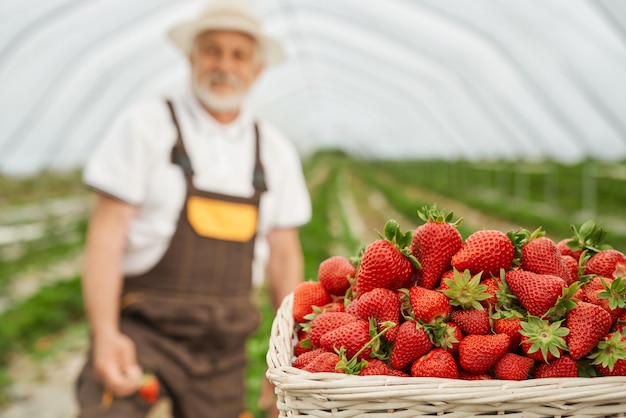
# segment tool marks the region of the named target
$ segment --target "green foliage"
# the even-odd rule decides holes
[[[10,283],[21,272],[45,268],[53,263],[67,258],[77,253],[83,248],[87,225],[86,216],[71,221],[71,225],[67,225],[62,228],[57,228],[52,222],[48,227],[46,233],[39,239],[24,241],[19,244],[20,250],[18,256],[11,256],[9,251],[0,251],[0,289]]]
[[[77,194],[86,192],[81,180],[81,172],[77,170],[69,172],[45,172],[34,176],[22,177],[15,177],[0,175],[0,204],[6,204],[15,205],[27,203],[40,202],[45,199],[50,198]]]
[[[14,305],[0,315],[0,370],[5,370],[12,353],[25,350],[29,351],[36,350],[37,342],[41,339],[52,335],[64,329],[73,323],[83,320],[84,312],[79,278],[75,277],[69,280],[63,280],[43,287],[34,295]],[[10,383],[8,376],[0,372],[0,401],[4,397],[3,386]]]
[[[407,216],[413,216],[415,209],[431,203],[415,197],[421,191],[432,192],[463,203],[475,209],[533,230],[539,224],[554,241],[572,236],[571,224],[581,224],[593,216],[597,223],[608,231],[607,243],[616,248],[626,248],[626,229],[619,222],[623,217],[623,203],[626,199],[626,162],[610,165],[592,161],[586,161],[573,165],[569,165],[547,162],[530,163],[521,161],[500,162],[432,161],[413,160],[391,161],[367,161],[351,160],[354,170],[364,177],[368,183],[382,192],[396,210]],[[588,185],[590,176],[594,178],[595,190]],[[461,226],[459,230],[463,236],[467,237],[467,231]],[[584,196],[586,189],[592,197]]]

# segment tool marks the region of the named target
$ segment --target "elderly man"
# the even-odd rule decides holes
[[[156,376],[160,390],[170,397],[175,418],[224,418],[245,416],[245,342],[261,321],[259,311],[251,299],[251,288],[264,280],[266,274],[275,306],[303,279],[303,264],[298,228],[310,220],[310,201],[297,152],[284,136],[270,125],[255,120],[242,103],[264,66],[275,64],[282,58],[280,46],[261,32],[258,19],[231,1],[207,8],[197,19],[180,24],[169,32],[170,39],[188,56],[191,79],[186,93],[170,99],[143,100],[122,112],[84,169],[85,183],[97,193],[87,237],[83,293],[92,336],[88,360],[76,383],[82,417],[145,417],[151,408],[151,398],[142,397],[138,391],[146,374]]]

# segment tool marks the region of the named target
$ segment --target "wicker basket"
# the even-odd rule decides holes
[[[434,378],[375,376],[355,376],[332,373],[311,373],[292,367],[295,332],[294,321],[291,313],[293,295],[289,295],[283,301],[273,322],[267,356],[268,368],[267,377],[275,384],[280,417],[411,417],[424,417],[443,416],[449,418],[474,417],[498,417],[503,415],[520,418],[551,417],[626,417],[626,377],[565,378],[553,379],[532,379],[524,381],[510,381],[494,380],[470,381]]]

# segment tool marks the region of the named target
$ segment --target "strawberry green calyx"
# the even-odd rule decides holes
[[[626,278],[616,278],[608,285],[605,279],[601,279],[604,289],[604,290],[597,295],[601,298],[608,300],[610,309],[626,308]]]
[[[441,210],[437,208],[436,204],[430,206],[426,205],[417,211],[418,217],[425,222],[447,223],[457,227],[462,224],[463,218],[460,218],[453,222],[453,211],[447,212],[445,210]]]
[[[601,245],[607,235],[607,231],[596,223],[594,220],[588,220],[582,224],[579,228],[572,224],[570,226],[574,234],[567,243],[568,247],[573,250],[586,250],[591,253],[594,254],[608,247],[605,245]]]
[[[525,309],[521,305],[517,296],[511,291],[506,282],[506,273],[504,269],[500,269],[500,282],[498,286],[498,290],[496,292],[496,310],[509,311],[523,312],[525,314]]]
[[[487,286],[480,283],[482,272],[472,276],[470,271],[466,269],[462,274],[455,267],[453,270],[454,279],[444,279],[444,282],[448,285],[448,289],[441,292],[450,299],[450,304],[459,307],[464,310],[472,308],[483,310],[484,308],[480,302],[491,297],[487,290]]]
[[[350,360],[347,359],[345,351],[345,347],[342,347],[336,351],[340,359],[335,366],[335,370],[342,372],[346,374],[354,375],[358,375],[363,368],[367,365],[367,361],[365,359],[357,360],[357,356],[353,356]]]
[[[386,223],[383,230],[384,234],[377,233],[379,236],[395,245],[398,249],[411,263],[416,269],[421,269],[421,265],[415,256],[411,252],[408,247],[410,247],[413,236],[413,231],[410,230],[405,233],[402,232],[397,221],[390,219]]]
[[[510,319],[517,318],[521,319],[526,317],[526,313],[523,313],[517,310],[511,309],[503,310],[496,306],[494,310],[490,314],[490,318],[494,320],[497,319]]]
[[[405,288],[401,288],[397,290],[400,294],[400,312],[403,318],[407,320],[411,320],[416,321],[412,308],[410,298],[410,293],[409,289]]]
[[[522,248],[525,244],[531,234],[530,231],[523,228],[518,228],[520,229],[508,231],[506,234],[511,241],[513,245],[514,249],[514,257],[512,265],[515,267],[519,266],[521,264],[522,252]]]
[[[545,361],[548,362],[548,352],[556,358],[560,357],[560,353],[559,349],[563,350],[567,350],[567,346],[564,337],[569,334],[569,329],[561,326],[562,321],[551,322],[532,315],[528,315],[527,319],[520,324],[522,328],[519,333],[528,338],[528,342],[532,344],[528,351],[530,353],[540,351]]]
[[[591,362],[592,365],[599,365],[612,371],[617,361],[626,359],[626,341],[622,335],[618,332],[614,332],[606,337],[598,343],[594,352],[587,357]]]
[[[520,265],[523,254],[522,248],[529,243],[541,237],[545,237],[546,233],[540,225],[538,228],[531,232],[527,229],[521,228],[516,231],[510,231],[507,234],[512,241],[514,245],[515,249],[515,257],[516,265]]]
[[[306,328],[307,324],[308,324],[314,319],[327,310],[327,306],[323,306],[321,307],[316,305],[312,305],[314,306],[311,306],[312,312],[302,317],[308,322],[303,323],[299,324],[304,328]]]
[[[456,344],[460,343],[454,328],[445,322],[439,322],[432,324],[420,324],[426,331],[432,343],[435,347],[439,347],[445,350],[449,350]]]
[[[551,321],[555,321],[564,319],[566,315],[570,310],[575,308],[578,300],[574,296],[576,292],[580,289],[580,282],[574,282],[568,287],[563,287],[561,297],[560,295],[553,307],[552,307],[541,317]]]
[[[542,229],[541,225],[531,233],[527,234],[525,241],[525,243],[527,243],[536,239],[540,237],[542,237],[546,236],[546,232]]]

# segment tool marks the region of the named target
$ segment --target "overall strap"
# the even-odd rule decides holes
[[[191,179],[194,173],[190,159],[185,149],[180,127],[172,101],[167,98],[166,102],[174,125],[176,129],[177,137],[176,142],[171,153],[171,162],[181,167],[187,179]],[[260,133],[258,123],[255,122],[254,126],[255,134],[255,163],[252,182],[256,193],[260,194],[268,190],[265,178],[265,173],[260,155]]]
[[[255,192],[260,193],[266,192],[268,190],[267,185],[265,179],[265,174],[262,162],[260,156],[260,135],[259,130],[258,123],[255,122],[254,126],[255,132],[255,165],[253,175],[253,185],[255,189]]]
[[[180,166],[184,173],[186,178],[190,178],[194,172],[189,158],[184,146],[182,135],[179,123],[171,100],[167,99],[166,102],[168,106],[173,123],[176,129],[177,135],[176,143],[172,149],[171,156],[171,162]]]

